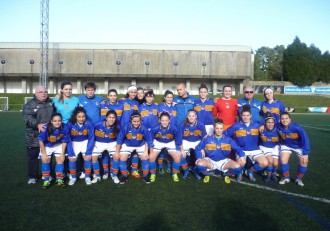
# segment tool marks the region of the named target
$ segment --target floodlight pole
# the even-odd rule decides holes
[[[48,55],[49,35],[49,0],[40,0],[40,19],[41,23],[40,32],[40,55],[41,53],[40,62],[40,70],[39,83],[47,89],[48,77]]]

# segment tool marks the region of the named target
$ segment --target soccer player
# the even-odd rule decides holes
[[[137,87],[137,94],[135,99],[139,104],[140,105],[144,103],[145,101],[145,96],[144,89],[141,87]]]
[[[84,87],[85,89],[86,95],[79,96],[78,99],[79,97],[80,106],[84,107],[86,111],[87,115],[87,119],[93,124],[100,121],[101,117],[100,115],[100,111],[101,103],[106,100],[101,96],[95,95],[96,87],[95,83],[93,82],[87,82]]]
[[[280,114],[284,112],[285,112],[285,108],[284,104],[280,101],[274,98],[274,93],[272,89],[271,88],[267,88],[264,92],[265,101],[262,102],[261,105],[260,115],[263,117],[263,121],[262,119],[263,122],[266,114],[266,112],[270,112],[274,117],[277,124],[280,120]]]
[[[214,120],[212,112],[214,107],[214,99],[212,99],[208,98],[208,89],[206,85],[205,84],[201,84],[199,88],[200,99],[196,99],[194,102],[194,109],[197,113],[197,117],[198,121],[204,124],[205,126],[206,131],[208,135],[212,135],[213,133],[214,124]]]
[[[119,166],[122,176],[119,184],[125,184],[128,179],[127,160],[131,154],[134,150],[138,155],[142,162],[143,180],[148,184],[151,182],[148,176],[149,172],[149,163],[148,148],[153,146],[148,129],[141,123],[141,116],[138,111],[134,111],[131,115],[129,124],[125,125],[120,131],[117,140],[116,149],[114,157],[115,160],[120,159]]]
[[[62,123],[67,123],[69,120],[74,110],[79,104],[79,99],[76,97],[72,95],[72,83],[68,81],[65,81],[61,83],[61,88],[60,93],[58,97],[53,98],[53,103],[55,108],[57,112],[61,114],[63,119]]]
[[[232,89],[230,85],[225,85],[223,88],[223,97],[217,100],[214,106],[213,111],[213,116],[216,118],[223,120],[225,130],[235,123],[236,122],[236,118],[238,111],[238,107],[237,100],[231,98],[232,93]]]
[[[182,145],[186,155],[185,159],[182,155],[181,158],[181,166],[184,171],[184,174],[183,179],[186,180],[188,176],[189,172],[189,169],[194,169],[196,158],[195,148],[206,135],[207,134],[205,128],[204,124],[199,121],[198,122],[198,117],[196,111],[192,110],[189,110],[187,116],[187,117],[182,124],[180,128],[182,136]],[[198,173],[194,171],[195,176],[198,181],[202,178],[198,175]]]
[[[280,141],[280,153],[281,169],[283,177],[279,182],[279,184],[285,184],[290,182],[289,166],[288,162],[292,152],[296,153],[299,159],[299,163],[297,173],[295,179],[295,183],[299,186],[304,186],[302,181],[303,177],[307,170],[308,160],[309,155],[310,151],[310,146],[309,139],[306,133],[302,127],[297,124],[292,122],[290,114],[287,112],[283,112],[280,116],[280,124],[277,124],[277,128],[281,138]]]
[[[197,145],[196,150],[196,170],[200,173],[205,175],[203,181],[205,183],[209,183],[210,179],[209,175],[211,170],[217,170],[221,171],[225,173],[225,177],[224,179],[225,183],[229,184],[230,180],[229,175],[235,175],[241,172],[242,166],[244,166],[246,161],[244,152],[242,150],[236,143],[233,139],[223,134],[224,129],[224,125],[221,120],[217,120],[214,125],[214,134],[209,136],[204,137],[201,142]],[[229,158],[230,154],[233,149],[238,155],[237,162]]]
[[[77,159],[79,154],[81,154],[84,160],[85,184],[89,185],[93,184],[90,177],[92,164],[91,158],[92,152],[94,145],[94,128],[91,122],[87,120],[87,113],[83,107],[77,107],[74,111],[67,125],[70,133],[70,140],[71,140],[68,144],[69,169],[69,171],[71,176],[70,180],[68,184],[73,186],[77,180]],[[94,172],[98,170],[94,170]],[[95,181],[95,179],[92,180]]]
[[[154,103],[154,95],[153,90],[152,90],[145,92],[145,101],[147,102],[142,103],[139,107],[139,112],[141,116],[142,122],[149,130],[158,123],[158,105]]]
[[[276,174],[278,168],[279,150],[279,135],[275,126],[276,123],[274,118],[271,113],[267,112],[265,118],[265,122],[263,131],[260,133],[259,138],[259,146],[261,150],[262,150],[268,161],[268,165],[266,168],[266,174],[267,174],[264,179],[265,182],[269,182],[271,178],[273,181],[277,182],[278,180]]]
[[[151,139],[153,140],[153,144],[150,148],[150,156],[149,160],[150,172],[151,173],[150,178],[150,182],[155,182],[156,178],[156,160],[158,155],[163,148],[167,149],[169,154],[171,155],[174,161],[172,167],[172,177],[174,182],[178,182],[179,180],[177,173],[179,172],[181,160],[180,156],[185,157],[185,153],[182,146],[182,135],[179,129],[175,126],[170,123],[170,115],[166,112],[162,112],[159,119],[160,124],[155,126],[151,129]]]
[[[121,118],[123,114],[123,107],[124,107],[118,100],[118,94],[116,89],[110,89],[108,92],[108,97],[107,95],[108,100],[103,104],[101,104],[101,109],[100,107],[101,113],[101,122],[103,122],[105,120],[107,112],[110,110],[115,110],[117,115],[116,117],[116,121],[118,121],[120,125]]]
[[[46,124],[46,129],[40,133],[38,137],[39,141],[40,151],[40,155],[42,162],[42,174],[44,179],[43,188],[44,190],[50,186],[50,175],[51,163],[50,165],[52,155],[54,154],[56,161],[56,165],[55,169],[56,173],[56,179],[57,185],[62,187],[66,185],[63,179],[64,162],[65,156],[65,151],[68,143],[70,139],[69,136],[69,131],[66,125],[62,123],[62,116],[58,113],[54,113],[51,117],[50,123]]]
[[[163,97],[163,103],[158,106],[158,115],[159,117],[162,112],[167,112],[170,116],[170,124],[176,126],[177,126],[177,110],[175,104],[173,103],[174,95],[172,91],[168,90],[166,90]],[[158,164],[159,172],[160,174],[164,174],[164,170],[163,165],[165,153],[167,153],[167,165],[166,172],[171,174],[172,158],[165,150],[163,150],[159,153],[158,158]]]
[[[259,128],[260,124],[255,122],[251,120],[252,115],[249,105],[244,105],[241,114],[242,121],[236,123],[230,127],[225,131],[225,135],[232,137],[242,149],[247,157],[251,160],[253,166],[246,166],[247,170],[247,175],[251,181],[256,181],[253,173],[261,171],[266,167],[267,167],[268,163],[267,159],[264,154],[260,149],[258,144],[259,138]],[[237,180],[240,181],[242,180],[242,172],[239,172],[237,176]]]
[[[105,120],[97,123],[94,125],[95,143],[92,155],[93,163],[93,167],[94,171],[100,168],[98,160],[98,157],[102,155],[106,150],[107,160],[110,156],[110,167],[112,175],[112,178],[115,184],[119,184],[118,173],[119,163],[119,159],[112,159],[115,152],[117,142],[116,142],[120,127],[119,123],[117,119],[117,115],[115,110],[109,110],[105,116]],[[109,168],[107,163],[103,162],[103,167],[104,173],[101,179],[107,179],[109,175]],[[98,180],[100,179],[100,175],[97,175]]]

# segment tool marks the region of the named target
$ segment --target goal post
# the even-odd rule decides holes
[[[8,97],[0,97],[0,111],[5,111],[9,110],[9,102]]]
[[[24,97],[24,105],[29,101],[34,98],[32,97]]]

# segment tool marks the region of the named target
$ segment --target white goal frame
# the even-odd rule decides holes
[[[9,101],[8,97],[0,97],[0,111],[8,111],[9,109]]]

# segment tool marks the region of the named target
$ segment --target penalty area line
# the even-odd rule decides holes
[[[231,179],[231,181],[241,184],[257,188],[268,191],[276,192],[297,197],[309,199],[322,202],[325,203],[330,204],[330,200],[328,199],[315,197],[302,194],[294,193],[282,190],[280,190],[268,187],[255,184],[244,182],[237,182],[237,180]]]

